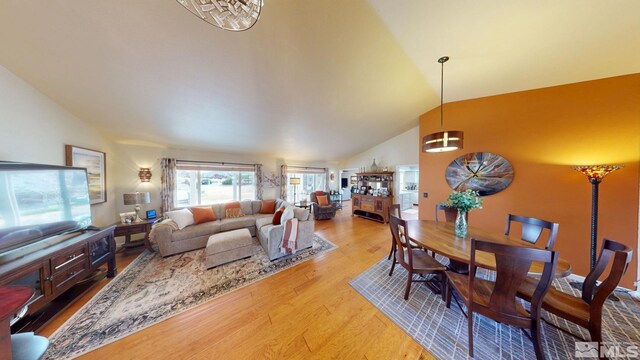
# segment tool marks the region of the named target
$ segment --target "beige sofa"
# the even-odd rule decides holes
[[[248,229],[252,237],[257,237],[271,261],[285,255],[280,250],[284,225],[272,225],[273,214],[260,214],[261,201],[254,201],[246,200],[240,202],[241,208],[245,216],[238,218],[224,218],[224,204],[215,204],[211,206],[216,214],[217,220],[200,224],[187,226],[181,230],[175,230],[171,225],[160,223],[156,224],[151,233],[151,240],[158,244],[160,253],[162,257],[205,247],[210,236],[217,233],[244,228]],[[307,209],[294,208],[295,217],[299,220],[298,239],[299,249],[311,247],[313,243],[314,222]],[[290,205],[279,198],[276,202],[276,209],[283,205]]]

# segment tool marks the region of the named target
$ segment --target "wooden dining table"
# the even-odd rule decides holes
[[[471,238],[502,244],[529,247],[535,246],[518,238],[469,226],[466,237],[459,237],[455,235],[454,223],[438,222],[427,220],[408,220],[406,234],[411,240],[423,248],[450,259],[449,269],[460,272],[468,271],[471,254]],[[476,252],[476,265],[487,269],[496,270],[495,258],[492,254],[481,252]],[[554,277],[559,278],[565,277],[571,274],[571,265],[565,260],[559,257]],[[533,275],[542,274],[543,263],[533,262],[530,269],[529,273]]]

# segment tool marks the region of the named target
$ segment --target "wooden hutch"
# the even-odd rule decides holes
[[[394,172],[365,172],[365,173],[356,173],[358,190],[352,194],[352,215],[361,217],[385,223],[388,223],[388,212],[390,207],[393,202],[393,176]]]

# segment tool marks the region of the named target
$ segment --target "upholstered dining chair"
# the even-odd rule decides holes
[[[444,274],[446,267],[422,250],[417,248],[411,248],[409,238],[407,233],[408,229],[405,221],[393,215],[389,215],[389,223],[396,246],[395,258],[399,264],[407,270],[408,276],[404,299],[408,300],[409,295],[412,283],[415,282],[439,283],[439,289],[443,299],[446,292],[446,278]],[[414,274],[420,274],[425,275],[432,274],[436,276],[430,279],[418,280],[413,279]],[[394,261],[391,272],[393,271]]]
[[[470,271],[468,276],[453,272],[447,271],[448,284],[446,296],[446,307],[450,308],[452,289],[461,297],[467,308],[469,356],[473,358],[473,314],[477,313],[502,323],[530,330],[530,337],[534,347],[537,359],[545,359],[540,339],[541,333],[540,323],[542,300],[550,288],[558,257],[555,251],[501,244],[472,239],[471,245]],[[544,263],[542,276],[533,287],[534,291],[530,300],[531,306],[528,312],[517,298],[517,289],[528,279],[527,275],[533,260]],[[496,264],[496,281],[492,281],[476,277],[476,257],[478,251],[494,254]]]
[[[551,288],[544,298],[542,305],[543,309],[557,316],[587,329],[593,342],[602,342],[601,326],[602,322],[602,312],[603,306],[608,297],[618,285],[632,258],[632,249],[626,245],[604,238],[602,248],[595,266],[584,280],[581,298],[577,297],[553,288]],[[518,291],[518,296],[529,302],[535,292],[534,283],[536,279],[528,278]],[[605,279],[597,286],[597,281],[608,267],[609,272]]]
[[[440,211],[444,211],[445,219],[446,222],[455,222],[458,212],[459,211],[455,208],[450,207],[438,204],[436,204],[435,207],[435,219],[436,223],[439,222],[439,213]],[[465,215],[468,224],[468,211]]]
[[[544,229],[548,229],[549,231],[545,246],[545,249],[552,250],[554,246],[558,232],[559,224],[530,217],[508,214],[506,221],[505,235],[509,235],[512,222],[516,222],[521,223],[522,228],[521,239],[527,242],[534,244],[539,240]]]
[[[336,214],[337,208],[336,203],[330,201],[329,194],[323,191],[314,191],[316,192],[311,192],[310,196],[312,211],[315,220],[321,220],[332,219]],[[318,200],[318,196],[326,196],[327,202],[326,204],[320,204]]]

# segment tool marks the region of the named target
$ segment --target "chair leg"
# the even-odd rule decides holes
[[[473,344],[473,313],[472,313],[469,308],[468,315],[469,313],[468,320],[468,350],[469,356],[473,358],[474,357]]]
[[[389,276],[392,276],[392,274],[394,270],[396,263],[395,253],[394,252],[392,260],[392,264],[390,272],[389,271]]]
[[[440,283],[441,291],[441,296],[443,301],[446,301],[446,293],[448,292],[447,285],[448,282],[444,272],[441,272],[440,275],[441,285]]]
[[[388,260],[392,259],[393,258],[394,260],[395,262],[395,257],[394,259],[393,256],[395,252],[395,242],[393,238],[392,237],[391,246],[390,252],[388,256]]]
[[[411,271],[409,271],[408,278],[404,299],[407,300],[408,300],[409,295],[411,287],[412,282],[413,272]]]
[[[589,323],[589,327],[588,328],[592,342],[596,342],[600,343],[602,341],[601,330],[601,319],[597,319],[596,321],[593,321]]]
[[[451,287],[447,279],[446,284],[446,289],[445,300],[446,308],[450,308],[451,301],[452,291]],[[444,273],[443,274],[444,276]],[[446,279],[446,276],[445,277]]]
[[[532,322],[531,335],[531,339],[535,352],[537,360],[544,360],[544,354],[541,342],[540,343],[541,336],[540,329],[541,331],[540,322],[538,318],[537,320]]]

